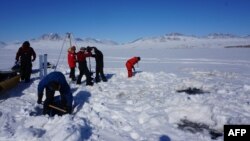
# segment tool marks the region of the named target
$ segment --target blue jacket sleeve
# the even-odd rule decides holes
[[[38,87],[38,100],[42,100],[44,92],[43,94],[43,92],[47,84],[46,85],[47,81],[44,79],[43,79],[39,82]]]
[[[43,79],[39,82],[38,87],[38,94],[44,93],[43,92],[46,86],[46,82],[45,79]]]

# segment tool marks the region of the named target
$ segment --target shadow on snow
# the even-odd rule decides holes
[[[76,95],[75,97],[74,95],[74,100],[73,109],[77,108],[75,109],[77,110],[73,110],[76,111],[73,113],[75,113],[79,112],[82,108],[85,102],[89,102],[89,98],[91,95],[89,92],[85,91],[79,91]]]

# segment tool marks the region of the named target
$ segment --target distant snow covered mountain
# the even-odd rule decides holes
[[[112,45],[118,45],[118,43],[114,41],[110,40],[106,40],[106,39],[99,40],[94,38],[89,38],[91,37],[85,38],[84,39],[77,37],[79,38],[74,38],[74,40],[78,42],[82,42],[86,44],[90,43],[93,44],[97,44]],[[64,40],[66,36],[65,37],[58,35],[60,34],[54,33],[50,33],[48,34],[44,34],[40,37],[39,38],[34,40],[35,41],[39,41],[43,40],[50,41],[59,41]]]
[[[105,40],[107,39],[100,40],[93,38],[85,38],[81,40],[82,42],[89,43],[99,44],[114,45],[118,45],[118,43],[114,41],[110,40]]]
[[[171,34],[166,34],[162,36],[152,37],[145,37],[137,39],[131,42],[132,43],[141,43],[146,42],[150,43],[151,42],[155,43],[159,43],[171,41],[182,41],[191,40],[195,38],[199,38],[198,37],[185,35],[180,33],[169,33]]]
[[[244,36],[239,36],[231,34],[217,33],[208,34],[207,36],[202,36],[186,35],[179,33],[171,33],[160,36],[150,37],[145,37],[139,38],[131,42],[120,44],[116,42],[111,40],[101,39],[89,38],[91,37],[83,38],[76,38],[74,37],[73,43],[78,44],[82,46],[112,46],[116,45],[117,46],[143,48],[151,48],[155,47],[170,48],[194,48],[199,47],[197,48],[212,47],[226,47],[231,46],[229,47],[236,46],[249,46],[250,44],[250,35]],[[64,41],[67,36],[65,35],[61,35],[57,33],[50,33],[48,34],[44,34],[42,35],[38,38],[31,39],[30,41],[35,43],[44,44],[44,41],[49,42],[57,43],[58,44]],[[0,46],[1,47],[7,46],[6,43],[2,42],[1,41]],[[17,42],[13,43],[19,45],[23,42]]]
[[[179,48],[184,48],[203,47],[223,47],[228,46],[245,45],[249,45],[250,43],[250,37],[248,36],[244,37],[233,35],[234,34],[214,33],[210,34],[204,37],[199,37],[191,35],[186,35],[179,33],[169,33],[171,34],[166,34],[162,36],[150,37],[146,37],[140,38],[129,43],[127,44],[134,47],[144,46],[142,47],[156,47],[154,46],[160,47]]]
[[[237,38],[241,38],[241,37],[231,34],[217,33],[211,33],[213,34],[209,34],[206,38],[215,39],[224,39]]]
[[[250,35],[248,35],[246,36],[244,37],[250,39]]]
[[[0,48],[1,48],[7,45],[5,42],[0,41]]]
[[[196,39],[227,39],[244,38],[242,37],[231,34],[217,33],[213,33],[208,35],[204,37],[199,37],[192,35],[193,36],[187,35],[186,35],[179,33],[169,33],[171,34],[166,34],[162,36],[152,37],[145,37],[137,39],[131,42],[131,43],[146,42],[160,42],[177,41],[188,41]],[[247,35],[246,37],[248,37]],[[249,36],[250,38],[250,35]]]
[[[38,40],[53,40],[51,41],[62,40],[63,39],[59,34],[55,33],[51,33],[49,34],[43,34],[40,38],[39,36]]]

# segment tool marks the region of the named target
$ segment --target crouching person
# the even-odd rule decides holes
[[[127,59],[126,66],[128,73],[128,78],[129,78],[133,76],[133,72],[132,69],[133,69],[135,73],[135,70],[134,65],[139,62],[141,58],[139,57],[134,57],[130,58],[128,61]]]
[[[72,111],[72,107],[73,97],[71,92],[70,87],[66,80],[64,75],[60,72],[54,71],[56,72],[52,72],[46,76],[39,82],[38,87],[38,98],[37,103],[40,104],[42,103],[43,94],[44,88],[46,92],[46,98],[43,105],[43,114],[48,114],[53,116],[54,114],[63,115],[61,114],[71,113]],[[59,91],[60,92],[60,96],[58,100],[55,96],[54,98],[55,92],[55,91]]]

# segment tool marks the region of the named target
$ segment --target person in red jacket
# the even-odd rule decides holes
[[[128,76],[129,78],[133,76],[132,68],[135,72],[135,70],[134,65],[140,61],[140,57],[132,57],[134,58],[130,58],[126,63],[126,67],[128,72]]]
[[[88,85],[92,86],[93,84],[90,71],[89,70],[87,66],[86,56],[87,57],[91,57],[92,55],[92,53],[87,51],[86,48],[82,47],[81,47],[79,52],[77,52],[77,60],[79,65],[78,65],[80,73],[77,80],[77,84],[81,84],[81,80],[83,75],[87,76],[86,77],[86,85]]]
[[[76,48],[77,47],[73,46],[69,48],[68,51],[68,64],[70,68],[70,75],[69,76],[72,80],[73,81],[77,80],[76,79],[75,74],[76,60],[76,55],[75,50],[76,52]]]

